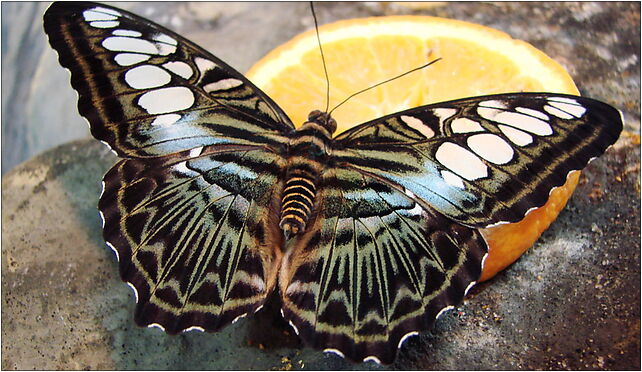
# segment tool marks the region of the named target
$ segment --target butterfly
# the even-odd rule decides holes
[[[261,308],[272,291],[279,290],[283,316],[306,344],[359,361],[392,362],[404,339],[429,329],[441,312],[458,304],[479,278],[488,248],[479,228],[522,220],[527,212],[544,204],[553,188],[563,185],[569,172],[581,169],[616,141],[623,127],[618,109],[585,97],[547,93],[513,93],[468,98],[418,107],[375,119],[333,137],[337,125],[327,112],[311,111],[307,122],[296,128],[283,110],[243,75],[192,42],[157,24],[128,12],[98,3],[64,3],[53,3],[44,16],[44,27],[61,65],[71,71],[71,85],[79,93],[78,110],[89,122],[92,135],[107,144],[122,159],[105,174],[99,203],[105,241],[118,257],[121,278],[133,288],[137,302],[134,318],[138,325],[158,327],[171,334],[192,330],[216,331]]]

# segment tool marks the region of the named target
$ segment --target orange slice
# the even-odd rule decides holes
[[[330,81],[330,108],[355,92],[439,58],[443,59],[429,67],[382,85],[355,97],[332,113],[338,124],[337,133],[364,122],[398,111],[431,103],[479,95],[523,91],[541,91],[574,94],[579,93],[568,73],[556,62],[526,42],[513,39],[507,34],[482,26],[465,22],[425,16],[390,16],[347,20],[325,25],[319,29]],[[275,49],[254,65],[246,75],[280,105],[297,125],[303,123],[311,110],[326,108],[326,83],[315,32],[310,30]],[[579,178],[579,171],[567,179],[565,185],[553,191],[547,205],[529,213],[521,222],[502,225],[482,231],[489,244],[489,255],[485,262],[482,280],[486,280],[513,262],[528,249],[557,216],[574,190]]]

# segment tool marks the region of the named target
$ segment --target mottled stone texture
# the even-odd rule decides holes
[[[574,78],[582,94],[609,102],[622,110],[626,124],[622,139],[602,157],[590,164],[566,210],[526,255],[496,278],[474,289],[462,306],[440,318],[433,331],[407,341],[393,366],[381,367],[371,363],[352,365],[337,357],[303,347],[279,315],[274,305],[215,334],[190,333],[171,337],[156,329],[140,329],[132,323],[134,300],[130,289],[119,280],[114,256],[102,241],[97,205],[101,176],[117,159],[94,140],[78,141],[53,149],[4,174],[2,184],[2,369],[470,369],[640,369],[640,74],[640,3],[449,3],[417,8],[385,3],[326,3],[316,6],[321,23],[352,17],[399,14],[426,14],[466,20],[490,26],[532,43],[564,66]],[[89,134],[75,110],[75,93],[69,88],[68,73],[57,65],[55,54],[48,48],[40,25],[45,3],[2,3],[2,172],[6,172],[35,153]],[[305,3],[144,3],[124,3],[119,5],[161,22],[201,44],[243,72],[268,51],[313,24]]]

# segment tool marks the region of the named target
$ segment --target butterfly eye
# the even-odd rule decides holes
[[[323,114],[323,112],[319,110],[314,110],[310,112],[308,116],[308,121],[312,122],[316,122]]]
[[[322,126],[329,131],[330,134],[334,133],[337,127],[336,121],[331,117],[329,113],[323,112],[319,110],[312,110],[308,116],[308,121],[316,123]]]
[[[328,120],[326,122],[326,128],[331,134],[335,132],[337,127],[337,123],[336,122],[333,118],[329,117],[328,116]]]

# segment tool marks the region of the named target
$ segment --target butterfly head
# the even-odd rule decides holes
[[[308,116],[308,122],[312,122],[317,124],[321,126],[327,130],[331,135],[336,131],[337,125],[336,121],[331,117],[329,113],[318,110],[313,110]]]

